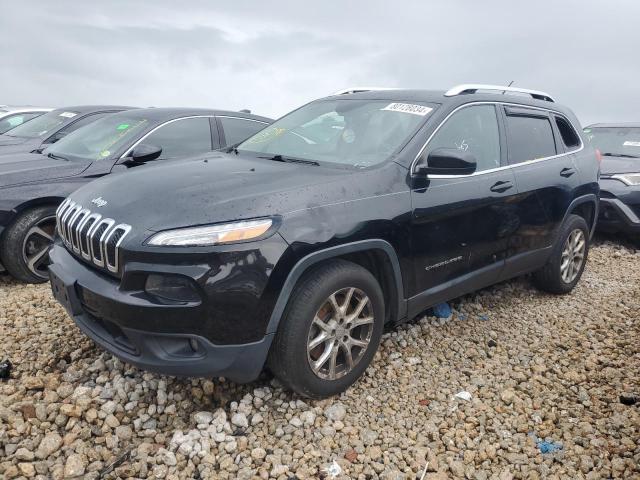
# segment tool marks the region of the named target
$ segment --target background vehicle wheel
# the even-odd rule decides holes
[[[373,358],[380,342],[384,320],[384,299],[381,287],[370,272],[356,264],[342,260],[335,260],[306,273],[295,288],[279,327],[271,349],[268,362],[271,371],[289,388],[302,395],[313,398],[323,398],[343,392],[361,376]]]
[[[49,205],[31,209],[24,212],[5,230],[0,245],[0,257],[7,271],[18,280],[29,283],[41,283],[48,280],[48,274],[47,270],[49,261],[48,251],[53,241],[55,229],[55,213],[57,206]]]
[[[553,247],[553,252],[547,264],[541,269],[533,274],[534,284],[541,290],[556,294],[565,294],[571,291],[580,279],[586,264],[590,243],[588,226],[582,217],[570,214],[561,229],[557,244]]]

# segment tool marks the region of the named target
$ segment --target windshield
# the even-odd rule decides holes
[[[387,159],[407,141],[423,123],[435,106],[422,103],[399,103],[386,100],[365,100],[331,99],[311,103],[287,115],[248,139],[237,147],[238,151],[256,153],[275,159],[298,159],[362,167],[378,164]]]
[[[77,112],[56,110],[56,111],[48,112],[30,121],[16,127],[7,132],[6,135],[17,137],[36,138],[43,137],[56,130],[60,126],[67,122],[78,114]]]
[[[129,144],[133,139],[138,138],[140,132],[144,131],[150,123],[148,119],[121,114],[116,114],[104,117],[77,130],[47,148],[43,153],[61,157],[66,159],[99,160],[110,157],[124,146]]]
[[[585,128],[584,132],[592,145],[600,151],[604,155],[640,158],[640,128],[628,127],[599,127],[597,128]]]

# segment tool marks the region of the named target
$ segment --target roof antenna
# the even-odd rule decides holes
[[[507,86],[507,87],[511,87],[513,85],[514,81],[513,79]],[[503,95],[506,94],[506,90],[505,89],[502,93]]]

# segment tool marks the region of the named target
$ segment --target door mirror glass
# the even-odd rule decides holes
[[[162,148],[158,146],[150,144],[143,144],[136,145],[126,160],[137,164],[155,160],[159,158],[162,152]]]
[[[427,158],[423,157],[418,161],[416,168],[416,173],[422,174],[447,175],[468,175],[474,173],[477,168],[477,162],[475,156],[469,152],[453,148],[437,148],[430,153]]]

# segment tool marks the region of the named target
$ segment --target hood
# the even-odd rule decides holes
[[[133,226],[138,231],[145,229],[151,231],[276,215],[284,215],[295,210],[371,195],[363,185],[379,185],[383,182],[362,181],[354,182],[353,175],[367,175],[367,172],[303,164],[287,163],[223,153],[205,158],[169,161],[137,167],[126,172],[105,176],[82,187],[70,196],[72,200],[102,215]]]
[[[53,159],[41,154],[23,153],[22,154],[6,155],[0,155],[0,188],[5,187],[29,183],[48,181],[61,178],[73,176],[79,174],[87,168],[90,162],[78,162]]]
[[[33,139],[24,137],[15,137],[8,135],[0,135],[0,147],[8,146],[13,145],[17,145],[25,143],[30,140],[34,140]],[[1,148],[0,151],[1,153]]]
[[[606,156],[602,158],[601,167],[601,174],[609,175],[619,173],[640,173],[640,158],[630,158]]]

